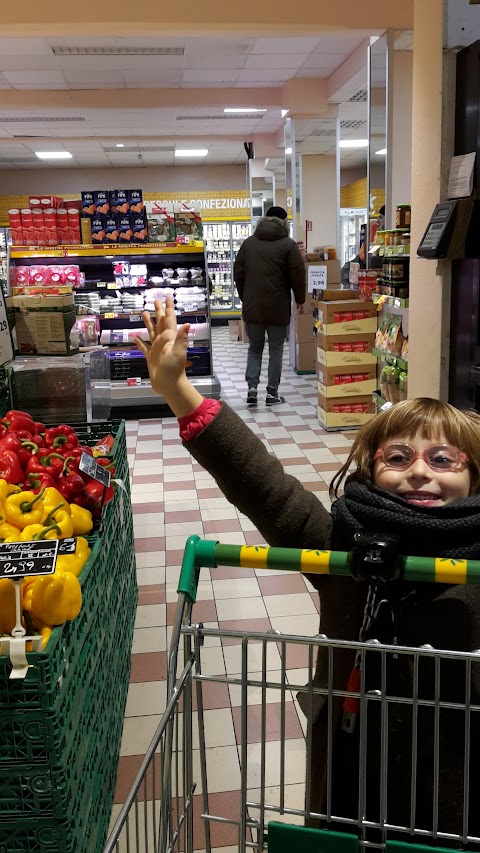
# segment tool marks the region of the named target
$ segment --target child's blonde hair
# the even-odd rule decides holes
[[[405,439],[412,438],[419,433],[422,437],[433,441],[443,433],[448,443],[462,451],[468,455],[471,473],[471,484],[470,493],[475,494],[480,491],[480,415],[473,411],[461,411],[450,405],[435,399],[419,398],[397,404],[373,418],[358,434],[345,464],[333,479],[330,486],[330,497],[336,497],[349,472],[352,463],[358,466],[354,476],[362,482],[373,481],[373,458],[376,451],[391,437],[400,436]]]

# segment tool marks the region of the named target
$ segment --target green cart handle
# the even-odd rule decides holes
[[[349,552],[336,552],[325,550],[294,549],[263,546],[230,545],[222,544],[214,540],[204,540],[197,536],[190,536],[186,543],[177,592],[185,594],[191,602],[195,602],[200,568],[215,568],[219,566],[225,566],[271,570],[298,571],[302,573],[341,576],[351,576]],[[448,558],[410,557],[400,557],[401,571],[401,578],[406,581],[452,584],[480,584],[480,561]]]

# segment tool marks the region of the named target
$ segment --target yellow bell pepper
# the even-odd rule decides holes
[[[42,524],[29,525],[22,531],[18,540],[12,540],[15,541],[29,541],[49,539],[56,539],[60,538],[61,530],[56,524],[46,525]]]
[[[0,479],[0,503],[3,504],[7,497],[11,494],[22,492],[21,491],[20,487],[10,483],[3,479]]]
[[[71,504],[70,508],[73,524],[73,532],[74,536],[82,535],[90,533],[93,527],[92,513],[88,510],[75,504]]]
[[[0,524],[0,540],[5,541],[8,537],[12,541],[20,541],[21,532],[20,528],[7,522],[3,522],[5,523]],[[17,536],[17,539],[12,539],[13,536]]]
[[[10,579],[0,579],[0,634],[10,634],[15,626],[16,622],[15,613],[15,588]]]
[[[49,507],[50,509],[58,505],[63,502],[65,507],[69,512],[69,506],[65,499],[59,491],[54,487],[46,487],[44,492],[42,496],[42,501],[45,508]]]
[[[82,601],[82,596],[80,584],[77,578],[70,572],[61,574],[56,572],[52,576],[38,576],[36,581],[27,588],[29,593],[31,589],[31,606],[33,616],[40,620],[46,625],[60,625],[66,621],[74,619],[80,612]]]
[[[44,513],[44,505],[41,500],[42,491],[37,495],[33,492],[28,491],[13,494],[7,497],[4,503],[4,510],[7,521],[8,522],[22,529],[29,525],[40,523],[42,522]]]
[[[44,625],[40,630],[40,634],[42,638],[42,650],[45,649],[54,629],[50,626]]]
[[[91,550],[86,539],[82,537],[78,537],[76,543],[76,550],[74,554],[62,554],[58,556],[56,564],[56,571],[60,573],[70,572],[78,577],[84,566],[91,552]]]
[[[43,515],[43,521],[46,527],[53,525],[55,525],[60,529],[59,538],[70,538],[73,534],[73,523],[68,506],[64,500],[58,505],[50,509],[49,513]]]

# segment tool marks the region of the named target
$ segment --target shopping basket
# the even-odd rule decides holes
[[[369,581],[368,590],[387,591],[391,580],[424,581],[448,584],[480,584],[480,561],[399,557],[392,542],[364,539],[351,553],[225,545],[192,537],[187,541],[178,587],[179,599],[169,648],[167,707],[103,853],[209,853],[219,847],[237,851],[267,850],[271,853],[353,853],[361,847],[385,848],[393,853],[409,848],[480,849],[478,805],[479,779],[473,759],[480,729],[478,694],[480,653],[405,646],[370,638],[360,642],[266,632],[222,630],[191,623],[200,569],[230,566],[349,576]],[[235,737],[224,740],[221,709],[230,698]],[[323,661],[323,678],[314,680],[317,656]],[[346,683],[348,671],[358,676]],[[305,713],[296,710],[299,700]]]

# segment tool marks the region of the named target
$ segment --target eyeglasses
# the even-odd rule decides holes
[[[434,445],[422,452],[417,452],[410,446],[406,444],[390,444],[376,451],[373,460],[381,458],[387,467],[397,470],[407,470],[419,457],[434,471],[450,472],[459,470],[464,462],[468,462],[468,456],[454,447],[447,445]]]

